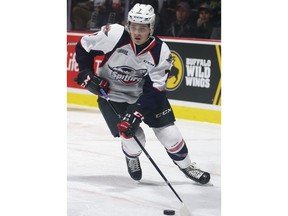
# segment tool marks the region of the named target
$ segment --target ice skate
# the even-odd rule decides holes
[[[206,172],[201,170],[195,166],[197,164],[194,162],[192,163],[188,154],[183,160],[179,161],[173,161],[186,176],[188,178],[198,183],[203,184],[207,184],[210,180],[210,174]]]
[[[136,181],[137,181],[141,180],[142,176],[142,170],[140,164],[139,158],[138,157],[136,158],[130,158],[126,157],[126,161],[129,175],[131,176],[131,178],[135,180]]]
[[[185,174],[187,178],[189,178],[198,183],[203,184],[207,184],[210,180],[210,174],[207,172],[203,171],[196,167],[195,168],[195,163],[192,163],[191,165],[186,168],[181,168],[178,166],[181,171]]]

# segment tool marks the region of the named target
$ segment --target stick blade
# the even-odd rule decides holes
[[[189,211],[187,207],[186,207],[184,203],[183,203],[180,209],[180,210],[179,214],[180,212],[179,216],[192,216],[192,215]]]

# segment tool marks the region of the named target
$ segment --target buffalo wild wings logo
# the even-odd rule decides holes
[[[169,59],[167,59],[168,62],[172,62],[173,64],[169,73],[167,83],[166,89],[169,91],[173,91],[177,89],[181,84],[184,76],[184,65],[181,57],[178,53],[173,50],[171,50],[171,55]]]
[[[109,65],[108,64],[109,69],[113,72],[111,72],[111,76],[116,80],[118,80],[122,82],[123,84],[128,85],[132,85],[140,82],[143,78],[147,72],[147,69],[139,69],[137,70],[133,68],[126,66],[122,66],[112,67]]]

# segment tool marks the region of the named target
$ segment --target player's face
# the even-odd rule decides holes
[[[140,45],[146,42],[149,36],[150,30],[149,25],[147,24],[143,24],[131,23],[129,27],[130,28],[130,32],[132,40],[136,45]]]

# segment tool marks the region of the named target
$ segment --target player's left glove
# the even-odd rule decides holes
[[[91,92],[97,95],[102,95],[100,91],[100,89],[103,89],[107,94],[109,91],[109,82],[103,78],[96,76],[93,73],[90,69],[86,69],[81,71],[80,71],[78,75],[74,80],[79,85],[87,89]]]
[[[139,105],[130,105],[128,108],[126,113],[124,117],[121,122],[122,123],[117,124],[118,130],[121,136],[122,136],[127,139],[133,137],[138,129],[140,124],[144,118],[142,114],[137,110],[141,110],[139,107]]]

